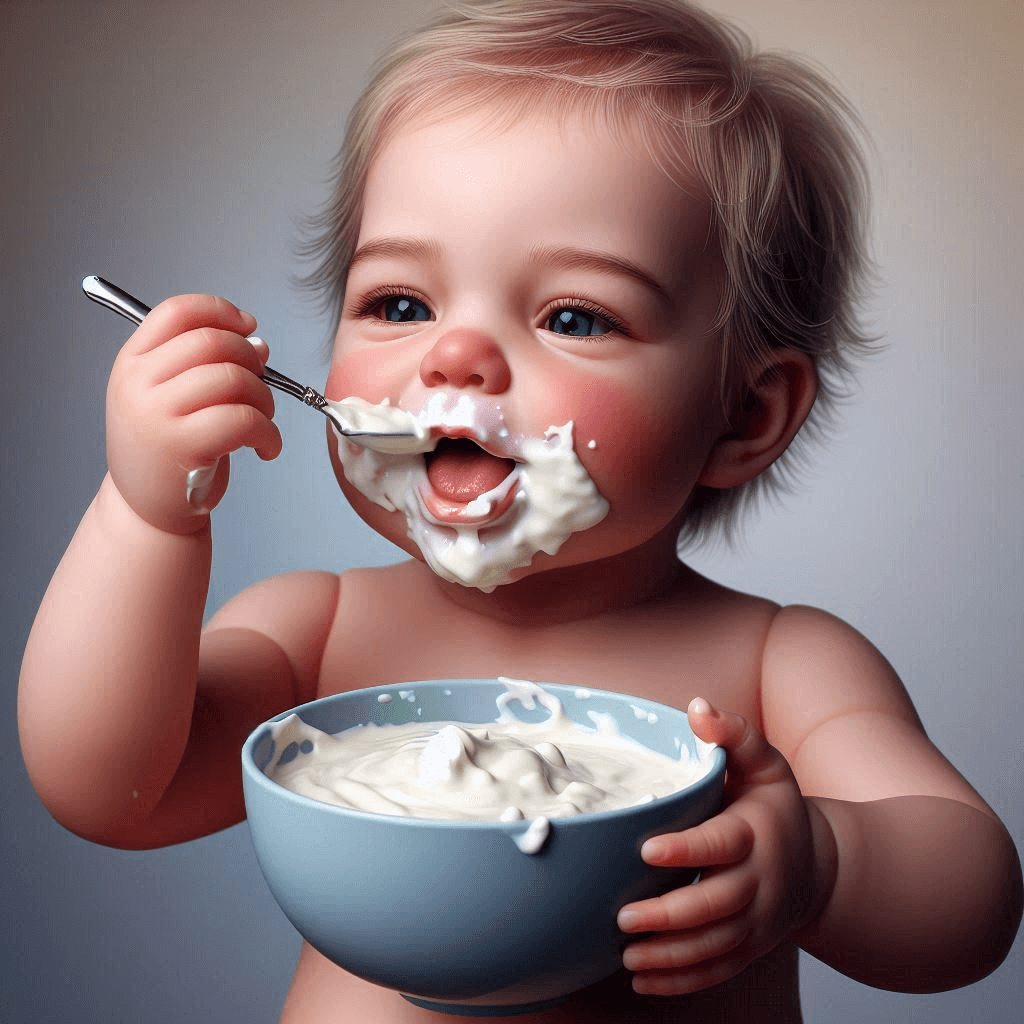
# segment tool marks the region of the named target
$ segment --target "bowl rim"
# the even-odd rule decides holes
[[[328,694],[281,712],[263,721],[250,732],[241,749],[242,777],[279,799],[345,819],[352,818],[379,823],[384,820],[394,827],[443,828],[471,832],[501,831],[514,838],[528,828],[537,817],[505,822],[498,820],[426,818],[406,815],[391,815],[333,804],[295,792],[272,779],[256,764],[254,749],[268,727],[294,714],[302,718],[302,712],[314,706],[357,695],[364,697],[384,693],[394,695],[398,690],[426,687],[441,689],[452,685],[497,684],[504,677],[476,678],[466,677],[393,682]],[[548,819],[552,827],[561,830],[585,827],[596,822],[613,821],[632,816],[649,808],[668,809],[677,802],[683,802],[710,788],[717,788],[723,784],[726,766],[726,750],[717,744],[708,744],[711,766],[705,774],[680,790],[652,800],[624,807]],[[575,693],[582,690],[595,697],[627,698],[648,705],[652,711],[660,710],[682,716],[688,730],[686,710],[623,691],[617,691],[552,682],[530,680],[537,686]]]

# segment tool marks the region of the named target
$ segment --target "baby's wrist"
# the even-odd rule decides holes
[[[127,497],[118,486],[112,475],[108,471],[101,485],[97,498],[100,513],[113,535],[123,538],[126,530],[133,533],[139,529],[169,538],[199,537],[210,532],[210,515],[208,510],[193,507],[183,500],[181,515],[150,515]]]

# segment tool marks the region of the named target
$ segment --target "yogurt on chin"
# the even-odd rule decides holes
[[[570,720],[556,697],[530,681],[503,679],[507,691],[498,698],[498,719],[493,723],[413,722],[401,725],[362,725],[331,735],[309,726],[294,714],[272,726],[276,758],[266,769],[267,776],[292,791],[331,804],[388,815],[447,820],[530,821],[529,827],[515,839],[524,853],[537,853],[548,837],[550,819],[633,806],[676,792],[704,777],[710,771],[712,744],[698,744],[698,757],[692,758],[685,746],[679,760],[662,755],[621,734],[609,715],[590,714],[596,726],[591,730]],[[529,708],[539,704],[549,712],[549,718],[539,723],[524,723],[509,712],[509,703],[516,699]],[[302,752],[288,760],[287,750]]]
[[[571,534],[591,527],[607,516],[608,506],[574,452],[573,422],[549,426],[542,437],[511,433],[499,407],[466,393],[435,392],[417,415],[384,402],[375,406],[354,397],[330,403],[346,416],[378,429],[412,434],[398,443],[352,442],[339,435],[338,454],[347,480],[366,497],[383,508],[404,512],[409,534],[431,569],[446,580],[487,592],[512,581],[514,570],[528,566],[538,552],[555,555]],[[433,511],[424,455],[436,447],[440,436],[466,436],[514,461],[516,466],[501,482],[441,519]]]

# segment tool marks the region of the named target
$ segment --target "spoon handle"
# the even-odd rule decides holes
[[[90,299],[122,316],[138,325],[150,311],[150,307],[112,283],[95,275],[88,275],[82,282],[83,291]],[[315,389],[297,382],[266,365],[261,378],[268,384],[293,396],[308,405],[321,411],[325,411],[326,399]]]
[[[95,275],[84,277],[82,284],[83,291],[89,298],[124,317],[138,325],[150,311],[150,308],[126,292],[106,280]]]

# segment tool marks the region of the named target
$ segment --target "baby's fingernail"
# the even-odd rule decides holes
[[[708,701],[702,697],[695,697],[688,706],[688,712],[700,715],[706,715],[711,713],[712,709]]]
[[[667,851],[667,847],[664,841],[656,838],[645,841],[641,848],[641,855],[644,860],[649,862],[662,860]]]
[[[244,310],[239,309],[238,312],[242,319],[252,325],[251,329],[256,326],[257,320],[254,315]]]
[[[634,911],[628,910],[621,910],[617,917],[617,923],[620,929],[624,931],[628,931],[637,927],[639,923],[639,914]]]

